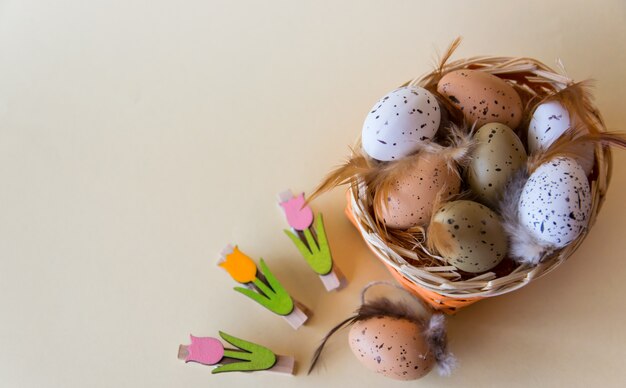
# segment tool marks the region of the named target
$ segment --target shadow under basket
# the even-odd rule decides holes
[[[372,199],[360,182],[352,181],[347,196],[346,215],[359,231],[368,246],[385,265],[394,278],[405,288],[428,303],[436,310],[449,314],[482,299],[507,293],[516,290],[549,273],[568,259],[583,241],[595,221],[608,189],[612,169],[611,154],[609,146],[596,145],[593,170],[589,177],[592,196],[592,205],[588,226],[575,241],[565,247],[545,256],[538,265],[516,264],[504,272],[493,271],[477,275],[460,273],[455,267],[445,264],[440,257],[431,255],[421,243],[410,249],[394,245],[386,238],[385,231],[376,222],[372,208]],[[433,72],[402,85],[416,85],[435,92],[438,80],[449,71],[467,68],[484,71],[508,80],[520,94],[527,106],[531,100],[540,100],[573,84],[573,80],[556,72],[540,62],[530,58],[488,57],[476,57],[447,63],[440,71]],[[593,118],[593,130],[605,133],[605,127],[598,111],[590,105],[588,114]],[[359,138],[355,146],[361,147]],[[521,124],[527,125],[528,119]]]

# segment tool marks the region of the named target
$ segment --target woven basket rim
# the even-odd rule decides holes
[[[544,258],[537,266],[521,265],[507,275],[498,277],[492,272],[484,273],[470,279],[462,280],[460,275],[452,266],[435,266],[415,267],[406,260],[419,252],[434,258],[422,246],[412,252],[404,248],[387,244],[376,225],[376,221],[370,211],[371,200],[363,186],[357,181],[352,181],[349,190],[349,210],[359,231],[369,247],[381,261],[398,272],[413,284],[448,298],[460,299],[484,298],[511,292],[524,286],[532,281],[548,274],[568,259],[583,242],[594,223],[601,206],[604,201],[610,180],[612,165],[611,151],[609,147],[597,145],[595,149],[595,178],[590,181],[592,196],[592,206],[588,226],[574,242]],[[526,88],[540,97],[544,97],[564,89],[575,82],[565,74],[562,64],[558,62],[561,71],[557,72],[534,58],[481,56],[453,61],[440,68],[407,82],[401,86],[413,85],[432,89],[442,75],[454,70],[470,68],[504,76],[522,75],[527,83],[513,85],[518,88]],[[598,131],[606,131],[603,120],[594,105],[592,113]],[[360,136],[355,144],[356,150],[360,145]],[[533,89],[528,88],[528,84],[532,84]]]

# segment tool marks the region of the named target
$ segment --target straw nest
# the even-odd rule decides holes
[[[582,243],[595,221],[605,197],[609,183],[612,165],[610,148],[606,145],[598,144],[595,148],[595,165],[589,178],[592,195],[592,207],[588,226],[578,238],[567,246],[544,257],[538,265],[519,264],[511,260],[506,260],[491,271],[476,276],[458,271],[455,267],[446,264],[444,259],[428,250],[425,240],[425,229],[418,227],[404,231],[387,230],[374,214],[372,193],[357,174],[349,178],[336,176],[331,182],[327,179],[325,187],[321,186],[317,193],[342,183],[349,184],[347,214],[359,231],[369,247],[403,286],[426,300],[434,308],[449,313],[483,298],[499,295],[515,290],[552,271],[568,259]],[[577,112],[590,133],[601,133],[607,131],[598,111],[593,105],[584,83],[576,83],[566,75],[562,64],[558,62],[559,69],[555,70],[532,58],[498,57],[486,56],[447,61],[459,43],[458,38],[443,56],[435,70],[421,77],[414,79],[400,86],[413,85],[422,87],[437,95],[437,82],[448,72],[460,69],[474,69],[493,74],[508,81],[516,89],[524,104],[524,119],[518,131],[523,140],[532,110],[539,102],[565,90],[578,89],[570,98],[570,109],[583,111]],[[458,119],[460,113],[440,98],[440,105],[446,112],[451,123]],[[362,156],[360,138],[355,143],[353,159],[357,153]],[[377,163],[370,159],[367,163]]]

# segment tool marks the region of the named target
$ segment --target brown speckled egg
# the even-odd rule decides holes
[[[460,187],[460,177],[456,172],[449,169],[444,158],[434,153],[424,153],[405,174],[394,181],[386,200],[386,207],[378,203],[374,206],[381,206],[380,212],[383,216],[383,222],[388,228],[404,229],[419,225],[424,225],[428,223],[437,194],[445,187],[446,193],[450,195],[459,193]]]
[[[357,358],[368,368],[387,377],[399,380],[415,380],[427,374],[434,366],[435,360],[423,335],[421,326],[414,322],[407,320],[380,316],[356,322],[351,328],[349,334],[349,341],[350,347]]]
[[[477,70],[462,69],[450,72],[443,76],[437,86],[437,91],[462,112],[464,116],[469,123],[477,122],[478,127],[488,123],[496,122],[504,124],[514,129],[518,126],[522,118],[522,103],[519,96],[512,86],[502,79],[492,74]]]

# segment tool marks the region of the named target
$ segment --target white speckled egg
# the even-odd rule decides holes
[[[389,161],[398,160],[416,151],[422,141],[433,138],[440,124],[440,110],[437,100],[430,92],[423,88],[414,86],[406,86],[393,91],[386,95],[375,104],[366,118],[362,130],[362,147],[369,156],[380,161]]]
[[[540,149],[546,149],[568,129],[571,125],[569,113],[561,103],[557,101],[549,101],[538,105],[533,113],[528,130],[528,144],[530,152],[534,152]]]
[[[535,152],[539,150],[545,150],[571,127],[571,120],[570,115],[566,108],[558,101],[553,100],[545,102],[537,106],[534,111],[528,129],[528,142],[529,152]],[[587,145],[580,145],[576,152],[583,156],[576,161],[582,166],[587,176],[591,171],[593,167],[593,145],[589,144]]]
[[[496,205],[510,176],[517,170],[524,165],[527,157],[522,142],[508,126],[498,123],[490,123],[481,127],[474,135],[477,145],[472,154],[472,158],[467,171],[467,178],[470,188],[477,196],[480,201],[490,206]]]
[[[401,319],[384,316],[380,316],[356,322],[351,328],[349,334],[349,343],[352,351],[359,361],[371,370],[397,380],[414,380],[426,375],[433,367],[435,363],[433,352],[429,351],[429,347],[424,337],[422,327],[416,323],[405,319]]]
[[[577,238],[587,225],[591,208],[591,195],[589,183],[583,169],[575,160],[565,157],[559,157],[541,165],[530,176],[521,193],[518,207],[520,221],[537,239],[551,244],[557,248],[564,247]]]
[[[473,273],[484,272],[494,267],[504,259],[508,249],[507,238],[497,214],[485,206],[476,202],[465,200],[459,200],[444,204],[435,214],[428,230],[429,238],[442,256],[451,264],[463,271]]]
[[[414,164],[401,176],[394,181],[389,192],[385,203],[376,203],[375,207],[382,207],[377,213],[382,214],[384,223],[388,228],[405,229],[418,225],[425,225],[430,219],[436,198],[440,191],[445,188],[447,196],[459,193],[461,182],[458,173],[449,169],[445,159],[437,153],[422,153]]]

